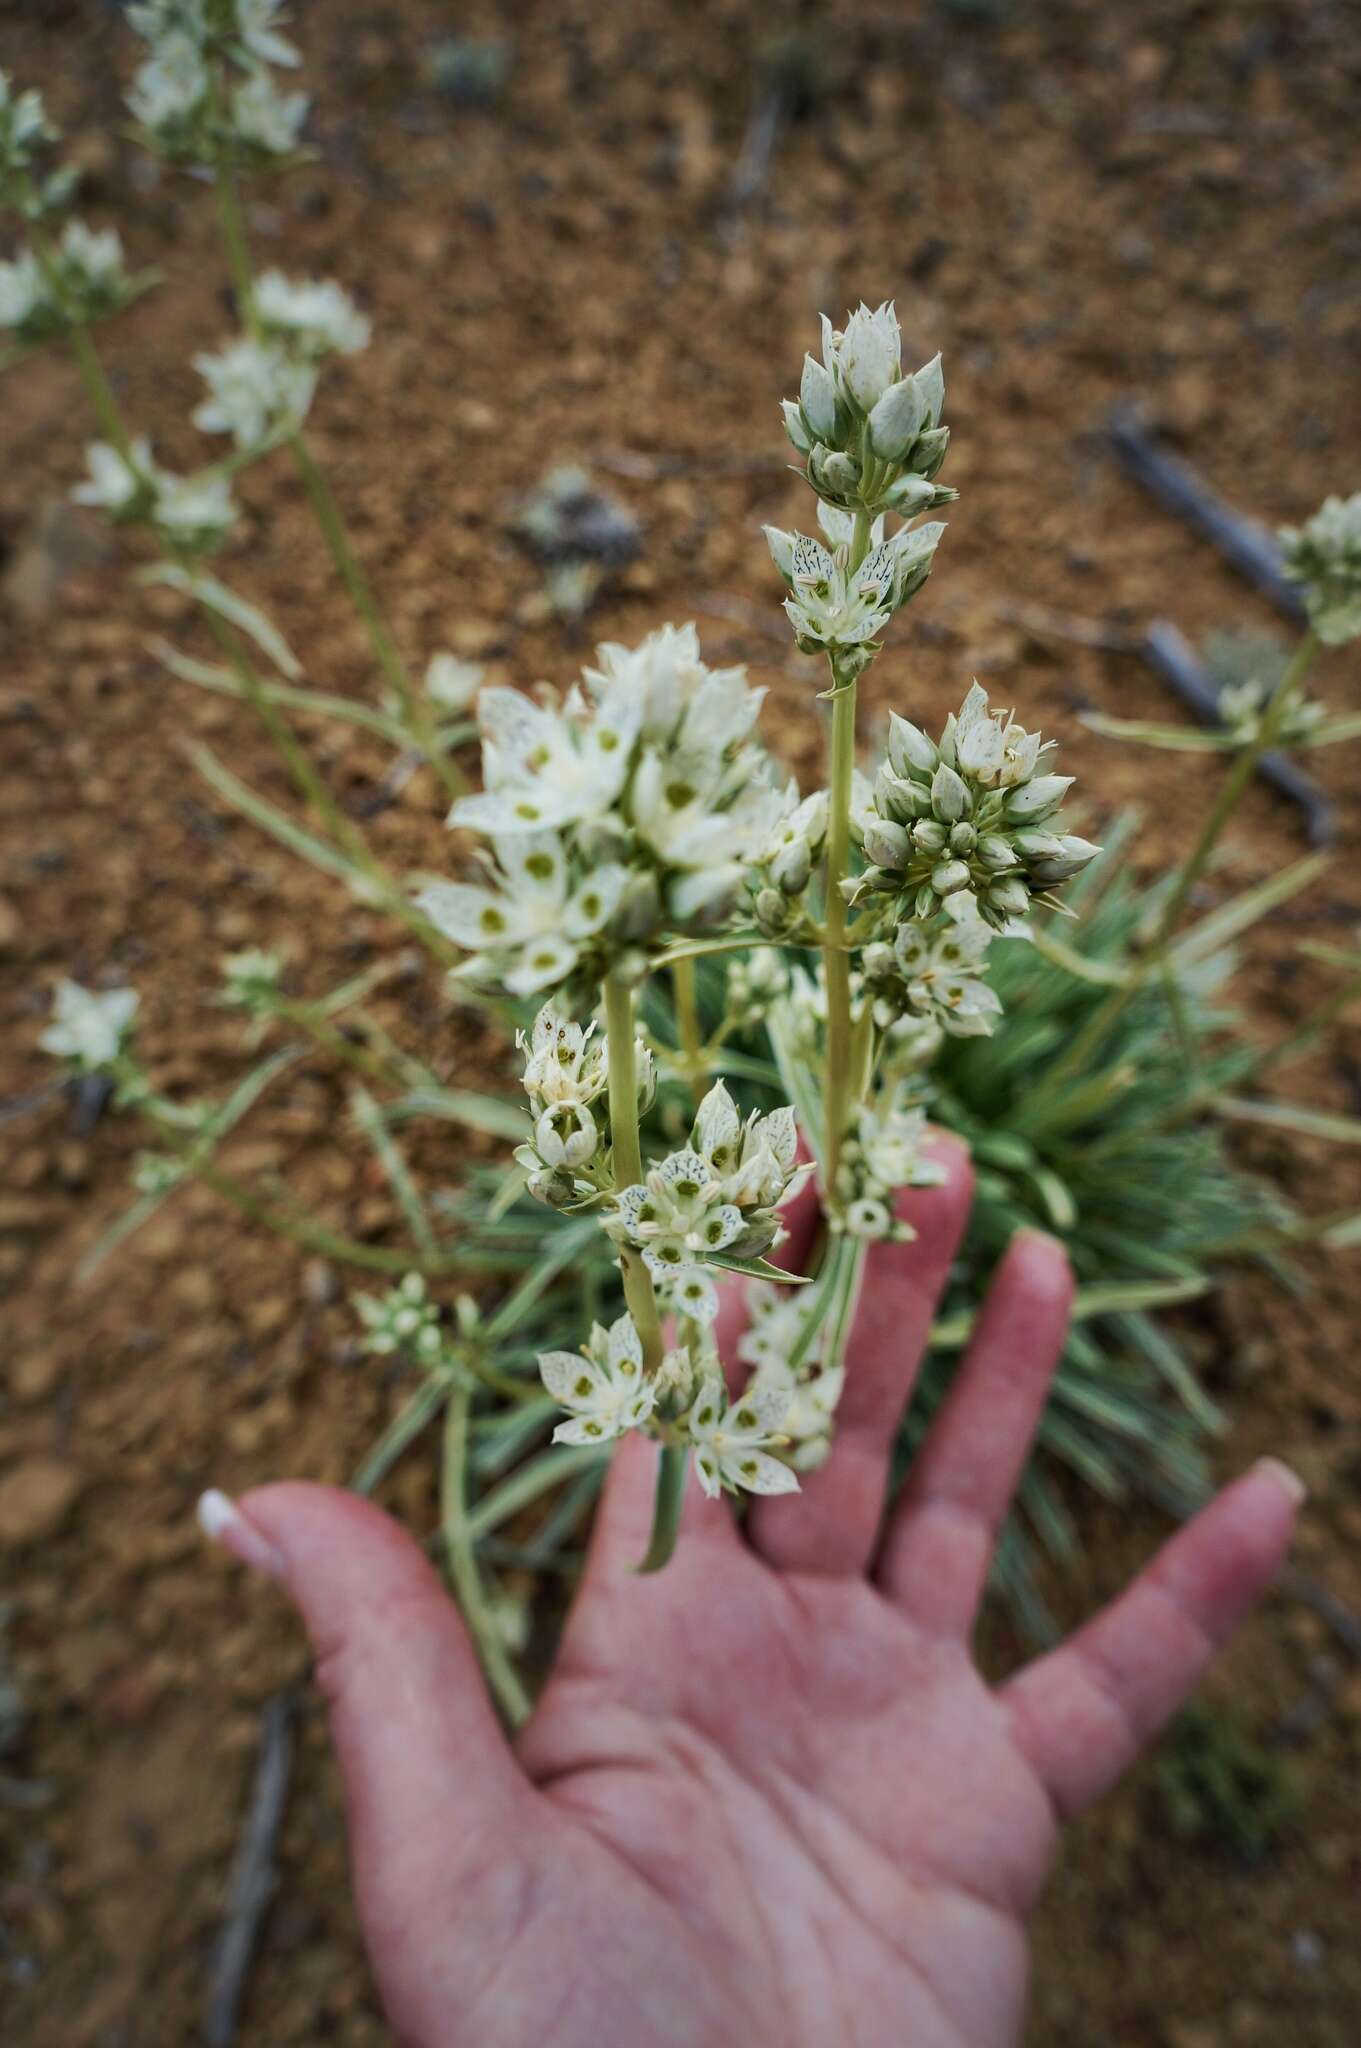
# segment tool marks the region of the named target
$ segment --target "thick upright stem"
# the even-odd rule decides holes
[[[631,986],[609,975],[602,983],[608,1043],[608,1092],[615,1182],[620,1187],[639,1184],[643,1177],[635,1053],[634,997]],[[626,1303],[642,1344],[645,1372],[654,1373],[665,1355],[660,1317],[651,1275],[637,1252],[632,1247],[623,1247],[620,1257]]]
[[[847,909],[841,886],[849,873],[850,817],[855,759],[856,717],[856,681],[841,678],[833,659],[832,721],[824,919],[824,971],[828,1005],[823,1180],[828,1202],[835,1202],[834,1188],[852,1087],[852,1029],[849,956],[846,949]],[[856,515],[848,568],[853,573],[860,566],[869,547],[871,516],[863,510]]]

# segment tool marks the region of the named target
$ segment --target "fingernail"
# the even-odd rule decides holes
[[[1303,1478],[1279,1458],[1268,1456],[1258,1460],[1253,1469],[1258,1472],[1270,1475],[1281,1487],[1297,1508],[1307,1499],[1308,1489]]]
[[[1017,1227],[1012,1234],[1009,1244],[1013,1245],[1028,1239],[1056,1248],[1066,1255],[1066,1248],[1062,1240],[1054,1233],[1036,1224],[1024,1224]]]
[[[285,1560],[282,1554],[240,1510],[228,1495],[217,1489],[209,1489],[200,1496],[196,1507],[197,1520],[205,1535],[239,1561],[276,1579],[284,1577]]]

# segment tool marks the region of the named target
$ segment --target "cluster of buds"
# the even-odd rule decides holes
[[[612,1240],[638,1250],[664,1300],[678,1312],[702,1324],[712,1323],[719,1304],[708,1266],[716,1262],[759,1259],[775,1244],[780,1232],[778,1208],[801,1187],[813,1169],[798,1162],[795,1113],[788,1107],[742,1122],[724,1084],[720,1080],[699,1105],[688,1146],[655,1163],[641,1183],[618,1190],[603,1223]]]
[[[740,668],[712,672],[701,662],[694,628],[663,628],[632,650],[608,645],[564,701],[537,701],[507,688],[483,688],[477,706],[483,745],[483,792],[457,802],[449,821],[489,834],[491,855],[484,886],[434,883],[417,900],[439,930],[473,953],[458,971],[473,982],[523,995],[589,985],[643,957],[637,949],[663,932],[698,935],[724,922],[739,899],[754,852],[765,843],[784,806],[780,792],[764,777],[762,756],[746,742],[762,701]]]
[[[279,31],[283,0],[142,0],[128,9],[129,25],[149,43],[151,53],[138,70],[127,102],[150,147],[170,161],[197,166],[231,163],[261,166],[294,156],[309,104],[305,94],[280,91],[270,67],[294,67],[298,53]]]
[[[533,1123],[533,1139],[516,1153],[517,1161],[528,1171],[528,1193],[559,1209],[599,1192],[603,1184],[600,1165],[609,1143],[605,1103],[608,1089],[608,1039],[591,1025],[583,1029],[549,1004],[540,1009],[528,1038],[517,1034],[517,1045],[527,1054],[523,1080]],[[633,1049],[638,1113],[644,1115],[655,1097],[655,1065],[650,1051],[639,1040]]]
[[[979,915],[970,896],[960,893],[947,898],[945,916],[928,924],[906,919],[897,927],[891,941],[877,941],[867,946],[861,956],[861,971],[872,998],[876,1024],[886,1030],[906,1016],[937,1026],[946,1036],[989,1036],[1002,1009],[999,997],[981,976],[994,931]]]
[[[208,385],[208,396],[193,414],[194,424],[207,433],[230,433],[239,451],[256,454],[300,427],[310,409],[322,360],[333,354],[351,355],[365,348],[370,336],[370,323],[335,281],[291,280],[276,270],[265,273],[251,294],[252,333],[232,340],[217,352],[196,355],[194,365]]]
[[[426,1365],[437,1363],[443,1351],[439,1306],[428,1299],[425,1279],[420,1273],[409,1273],[382,1297],[360,1294],[355,1296],[355,1305],[365,1330],[362,1342],[365,1351],[382,1357],[401,1352]]]
[[[124,449],[102,441],[90,444],[86,452],[88,478],[71,493],[75,501],[102,510],[117,524],[149,523],[163,544],[176,554],[190,556],[205,554],[220,546],[235,523],[236,509],[228,478],[215,468],[180,476],[159,467],[147,437],[136,437]]]
[[[39,342],[66,331],[72,325],[85,325],[126,305],[136,288],[126,269],[119,235],[112,229],[95,232],[78,219],[68,220],[45,262],[31,249],[23,249],[13,261],[0,262],[0,326],[8,328],[24,343]]]
[[[1265,730],[1265,715],[1274,687],[1269,679],[1250,679],[1223,685],[1218,695],[1216,709],[1220,721],[1239,746],[1257,745]],[[1295,691],[1273,710],[1270,735],[1273,744],[1289,747],[1307,744],[1327,721],[1328,711],[1324,704]]]
[[[57,982],[53,1004],[53,1019],[38,1041],[44,1050],[68,1062],[74,1072],[81,1075],[107,1073],[115,1066],[129,1042],[140,998],[134,989],[126,987],[94,992],[67,978]]]
[[[1324,643],[1339,645],[1361,636],[1361,491],[1344,500],[1336,496],[1328,497],[1318,512],[1300,528],[1285,528],[1280,534],[1285,575],[1301,589],[1312,629]]]
[[[957,493],[934,482],[945,458],[950,431],[939,424],[945,392],[939,354],[915,373],[904,376],[901,370],[901,334],[892,302],[872,311],[862,303],[840,332],[822,317],[822,360],[805,356],[798,403],[783,401],[784,424],[792,444],[806,459],[806,479],[825,504],[848,510],[893,511],[909,519],[952,500]]]
[[[886,893],[902,900],[908,916],[926,920],[953,899],[962,895],[988,924],[999,931],[1028,910],[1032,898],[1044,895],[1084,868],[1099,849],[1086,840],[1062,831],[1058,813],[1073,778],[1039,771],[1053,746],[1019,727],[1009,715],[990,712],[987,694],[975,681],[959,713],[950,715],[938,744],[896,713],[891,719],[888,758],[874,780],[872,817],[861,825],[867,870],[845,886],[852,901],[864,893]]]
[[[902,1240],[913,1234],[894,1210],[894,1196],[902,1187],[939,1185],[944,1177],[943,1169],[923,1154],[928,1129],[925,1108],[911,1096],[909,1084],[890,1080],[856,1109],[839,1151],[835,1191],[838,1199],[831,1225],[866,1242]]]
[[[772,1005],[786,997],[789,989],[789,972],[781,953],[773,947],[757,946],[745,955],[732,956],[728,966],[725,988],[725,1022],[728,1029],[738,1033],[758,1027],[765,1019]]]
[[[779,1429],[789,1444],[788,1461],[795,1471],[811,1471],[824,1462],[830,1450],[836,1411],[844,1387],[845,1367],[827,1367],[824,1358],[824,1332],[818,1331],[797,1368],[789,1362],[800,1346],[807,1311],[796,1292],[767,1281],[751,1281],[745,1291],[747,1325],[737,1345],[737,1360],[752,1367],[749,1393],[784,1397]]]
[[[669,1352],[654,1375],[646,1373],[642,1346],[632,1319],[625,1314],[607,1330],[596,1324],[581,1352],[552,1351],[539,1355],[540,1372],[547,1390],[570,1413],[554,1431],[554,1441],[583,1446],[604,1444],[635,1428],[684,1447],[691,1453],[702,1488],[713,1499],[724,1491],[774,1495],[798,1490],[795,1471],[770,1452],[789,1442],[784,1423],[792,1401],[786,1389],[761,1383],[757,1375],[740,1399],[728,1395],[716,1357],[709,1351],[696,1358],[685,1348]]]
[[[879,637],[891,618],[927,581],[944,525],[935,521],[918,528],[902,527],[886,542],[882,515],[872,523],[869,550],[857,568],[851,568],[850,516],[823,505],[819,509],[819,521],[832,544],[830,549],[813,537],[769,527],[764,530],[775,567],[792,591],[784,606],[801,652],[833,655],[841,678],[860,673],[878,651]]]
[[[818,791],[800,801],[796,785],[790,784],[782,797],[780,813],[762,843],[753,850],[751,885],[754,915],[763,932],[773,937],[797,935],[803,913],[802,900],[825,843],[829,805],[827,791]]]

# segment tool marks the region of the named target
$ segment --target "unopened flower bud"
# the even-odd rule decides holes
[[[949,428],[940,427],[921,434],[912,447],[907,459],[909,466],[914,473],[928,481],[934,479],[942,466],[947,452],[950,434]]]
[[[896,461],[902,458],[917,437],[924,418],[924,407],[913,378],[908,376],[888,388],[873,407],[869,417],[869,436],[874,453],[882,459]]]
[[[977,857],[984,868],[996,873],[1003,872],[1016,864],[1016,855],[1011,845],[1006,839],[994,834],[986,834],[980,839],[977,850]]]
[[[779,851],[770,865],[771,876],[780,890],[790,895],[796,895],[806,887],[811,873],[811,850],[806,839],[796,839]]]
[[[921,774],[930,774],[935,768],[938,758],[938,752],[933,742],[917,727],[894,712],[890,717],[889,742],[889,759],[896,773],[905,777],[914,769]]]
[[[850,317],[837,345],[837,360],[845,387],[861,410],[869,414],[900,374],[901,338],[893,302],[886,302],[873,311],[862,303]]]
[[[969,806],[969,793],[966,785],[959,775],[942,760],[937,766],[932,779],[931,792],[932,808],[937,818],[947,824],[954,824],[964,815]]]
[[[776,888],[762,888],[755,897],[754,910],[758,924],[765,935],[778,936],[783,930],[788,918],[788,904],[782,893]]]
[[[798,452],[805,455],[811,452],[813,442],[798,404],[788,399],[781,401],[784,424],[788,437]]]
[[[986,893],[985,908],[996,913],[1003,919],[1023,916],[1029,907],[1029,894],[1023,881],[1016,877],[1009,877],[990,884]]]
[[[944,897],[968,886],[970,879],[969,867],[962,861],[948,861],[940,864],[931,872],[931,884],[937,895]]]
[[[886,820],[876,819],[866,826],[864,834],[864,848],[867,858],[878,866],[890,869],[898,869],[906,866],[911,856],[911,840],[905,827]]]
[[[811,355],[805,355],[800,385],[800,403],[807,426],[820,442],[832,444],[837,437],[838,413],[835,384],[829,371]]]
[[[933,854],[945,851],[949,837],[946,828],[935,818],[922,818],[912,828],[912,841],[920,851]]]
[[[966,820],[953,825],[949,837],[949,849],[952,854],[962,856],[969,854],[974,850],[977,838],[976,828]]]
[[[1071,776],[1050,775],[1036,777],[1012,791],[1006,801],[1006,816],[1012,820],[1039,819],[1059,804],[1075,779]]]
[[[1046,887],[1056,886],[1080,872],[1096,855],[1100,848],[1077,835],[1064,835],[1055,842],[1057,850],[1053,855],[1030,861],[1028,865],[1031,878]]]
[[[861,466],[849,455],[831,450],[820,442],[814,448],[809,459],[809,476],[815,488],[839,497],[849,497],[858,490],[861,480]]]

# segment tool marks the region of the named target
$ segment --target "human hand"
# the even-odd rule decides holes
[[[657,1449],[638,1436],[623,1441],[608,1474],[586,1571],[550,1683],[514,1749],[502,1738],[458,1614],[418,1547],[377,1509],[341,1490],[301,1484],[268,1485],[208,1517],[227,1549],[278,1577],[299,1606],[312,1642],[347,1788],[356,1897],[377,1980],[399,2038],[411,2048],[681,2048],[806,2048],[910,2041],[912,2048],[1002,2048],[1020,2037],[1026,1970],[1025,1920],[1046,1873],[1058,1822],[1100,1796],[1186,1695],[1214,1649],[1269,1580],[1286,1551],[1301,1490],[1284,1466],[1254,1467],[1173,1538],[1128,1591],[1068,1641],[992,1691],[974,1668],[968,1644],[993,1545],[1065,1336],[1072,1288],[1062,1247],[1039,1233],[1021,1233],[1003,1259],[954,1387],[880,1538],[890,1446],[969,1207],[971,1178],[961,1147],[939,1139],[947,1183],[900,1198],[916,1240],[872,1251],[831,1458],[793,1497],[754,1502],[743,1527],[690,1484],[677,1556],[659,1576],[642,1578]],[[814,1223],[808,1202],[792,1218],[796,1261]],[[729,1300],[721,1333],[730,1356],[741,1310]]]

